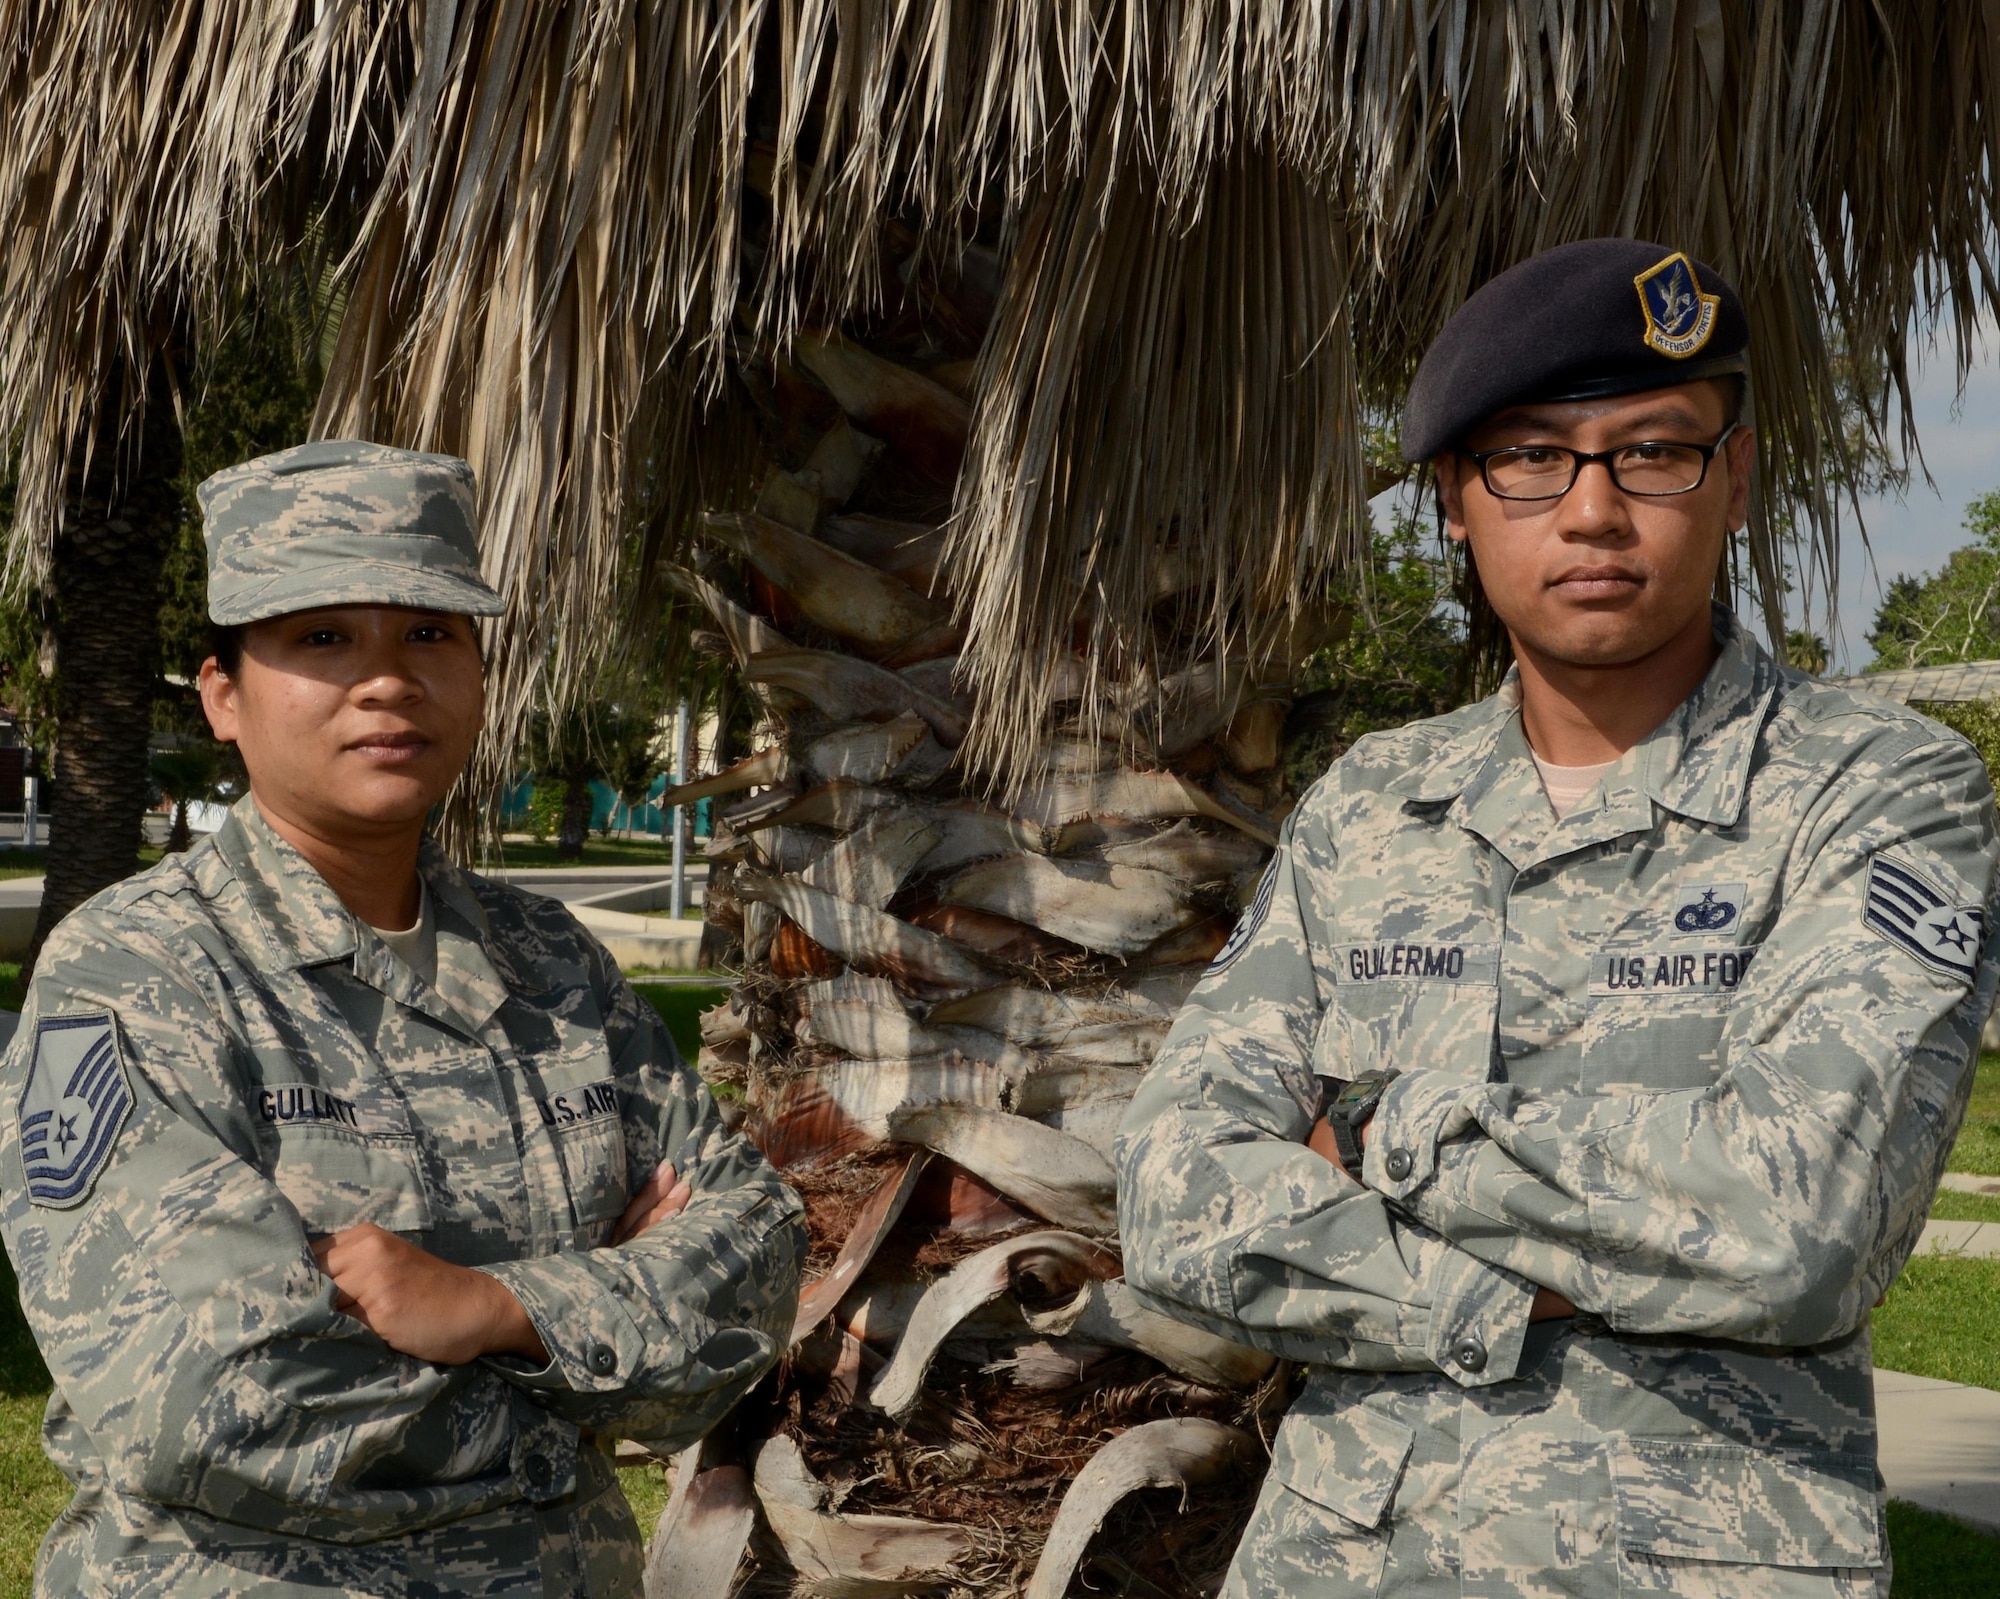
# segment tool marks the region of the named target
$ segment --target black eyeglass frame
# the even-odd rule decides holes
[[[1562,499],[1573,489],[1585,465],[1603,463],[1619,492],[1647,498],[1667,498],[1693,492],[1702,486],[1714,457],[1744,424],[1740,421],[1731,424],[1714,442],[1704,445],[1681,440],[1636,440],[1605,451],[1584,452],[1557,445],[1513,445],[1485,451],[1462,451],[1479,469],[1483,485],[1493,497],[1515,503],[1535,503]],[[1649,446],[1693,450],[1701,456],[1701,470],[1694,482],[1685,488],[1653,491],[1627,488],[1618,475],[1615,458],[1624,452]],[[1563,487],[1553,493],[1532,495],[1504,494],[1492,484],[1486,464],[1497,457],[1532,450],[1559,452],[1571,457],[1571,472]]]

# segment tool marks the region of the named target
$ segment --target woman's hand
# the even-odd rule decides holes
[[[547,1350],[519,1301],[503,1283],[484,1273],[452,1265],[370,1222],[316,1240],[311,1248],[322,1270],[336,1282],[337,1308],[361,1321],[399,1353],[440,1364],[464,1364],[488,1354],[516,1354],[539,1365],[549,1360]],[[691,1189],[664,1163],[640,1186],[621,1216],[611,1240],[613,1246],[630,1241],[658,1222],[681,1211],[691,1199]]]
[[[336,1307],[359,1320],[399,1354],[444,1365],[464,1364],[488,1354],[514,1354],[543,1366],[550,1356],[518,1299],[503,1283],[484,1273],[452,1265],[372,1223],[364,1223],[313,1242],[313,1254],[338,1289]]]
[[[678,1180],[673,1165],[662,1163],[632,1197],[615,1227],[609,1244],[614,1247],[629,1242],[658,1222],[679,1213],[692,1198],[689,1184]]]

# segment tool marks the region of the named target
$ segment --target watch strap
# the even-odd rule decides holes
[[[1327,1120],[1343,1169],[1357,1182],[1361,1181],[1363,1151],[1355,1129],[1343,1115],[1336,1113],[1328,1116]]]

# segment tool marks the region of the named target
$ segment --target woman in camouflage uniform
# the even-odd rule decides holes
[[[733,1135],[649,1008],[560,904],[459,871],[424,836],[426,818],[459,774],[481,725],[484,687],[474,617],[500,608],[478,571],[469,468],[454,459],[329,441],[247,463],[202,485],[217,650],[200,677],[215,734],[239,745],[252,788],[213,839],[101,894],[64,921],[44,951],[6,1072],[3,1229],[26,1311],[55,1380],[44,1439],[77,1493],[43,1544],[38,1594],[606,1595],[638,1592],[640,1543],[602,1440],[620,1434],[671,1450],[702,1434],[777,1359],[794,1307],[803,1242],[797,1202],[755,1150]]]

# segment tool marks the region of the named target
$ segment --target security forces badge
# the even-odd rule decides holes
[[[1678,251],[1634,277],[1646,324],[1644,343],[1662,355],[1681,360],[1701,350],[1713,332],[1720,300],[1719,296],[1702,292],[1691,261]]]
[[[1880,852],[1870,860],[1863,914],[1864,925],[1938,972],[1969,982],[1975,979],[1986,936],[1986,918],[1981,907],[1953,904],[1929,878],[1907,863]]]
[[[112,1017],[101,1013],[43,1018],[38,1024],[32,1062],[17,1108],[24,1174],[29,1197],[35,1204],[56,1209],[73,1208],[87,1199],[134,1104]]]

